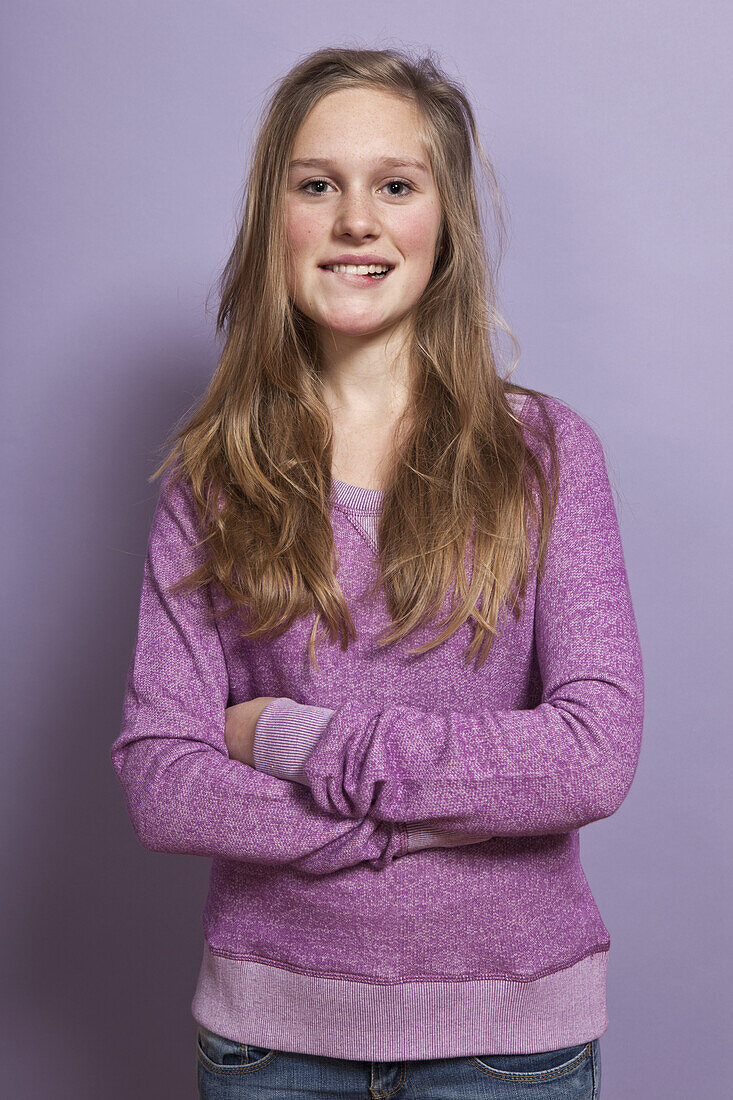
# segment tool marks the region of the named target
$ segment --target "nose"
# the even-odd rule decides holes
[[[343,192],[339,201],[334,226],[334,232],[339,236],[359,240],[378,236],[380,231],[378,213],[372,200],[368,193],[358,189]]]

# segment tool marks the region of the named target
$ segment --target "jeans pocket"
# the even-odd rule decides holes
[[[228,1075],[253,1071],[270,1062],[278,1052],[271,1048],[264,1048],[230,1039],[199,1025],[197,1035],[197,1051],[200,1062],[210,1071]]]
[[[540,1082],[566,1077],[572,1074],[587,1074],[590,1083],[592,1083],[592,1071],[591,1058],[593,1041],[586,1043],[548,1051],[525,1054],[497,1054],[472,1056],[468,1059],[483,1072],[493,1077],[520,1082]]]

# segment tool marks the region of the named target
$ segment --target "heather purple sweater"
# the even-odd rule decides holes
[[[333,1057],[381,1061],[544,1051],[598,1038],[608,1027],[605,984],[610,939],[580,863],[580,827],[618,811],[632,784],[640,753],[644,700],[642,659],[614,504],[601,442],[583,418],[556,399],[544,400],[559,436],[560,493],[542,582],[532,578],[520,622],[503,608],[489,658],[480,669],[462,659],[472,628],[466,623],[447,642],[417,657],[407,652],[435,635],[428,624],[400,644],[381,649],[372,642],[390,624],[385,601],[359,600],[375,576],[377,524],[383,493],[333,481],[331,519],[339,562],[337,575],[358,631],[356,645],[317,645],[318,671],[309,666],[307,651],[312,615],[269,643],[243,639],[233,615],[216,625],[209,613],[222,597],[215,585],[174,597],[165,588],[203,560],[195,508],[186,486],[162,483],[145,558],[137,638],[125,689],[122,729],[110,752],[136,836],[150,850],[211,857],[211,877],[203,918],[203,956],[191,1010],[198,1024],[252,1045]],[[226,706],[260,696],[274,696],[257,723],[253,768],[229,758],[224,737]],[[522,421],[540,423],[538,401],[509,398]]]

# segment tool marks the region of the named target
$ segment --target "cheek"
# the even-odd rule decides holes
[[[312,211],[300,209],[295,206],[286,211],[285,228],[287,252],[286,273],[288,292],[299,301],[304,276],[317,257],[320,230]]]
[[[422,261],[428,270],[432,270],[435,247],[439,225],[439,216],[433,208],[426,208],[413,214],[401,224],[398,238],[401,249],[406,257],[414,262]]]
[[[310,254],[315,247],[322,231],[315,211],[292,206],[286,213],[285,225],[288,248],[295,261]]]
[[[288,219],[286,228],[288,248],[292,256],[296,261],[307,248],[310,235],[308,227],[304,219],[295,216]]]

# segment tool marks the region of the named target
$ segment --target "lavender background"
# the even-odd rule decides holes
[[[721,2],[534,2],[370,3],[101,2],[27,3],[7,7],[3,21],[3,487],[6,521],[3,764],[3,1026],[5,1095],[78,1099],[196,1098],[195,1024],[189,1010],[201,953],[201,918],[210,861],[149,853],[136,842],[108,755],[119,726],[124,678],[132,649],[146,537],[158,486],[146,482],[164,434],[204,389],[217,360],[212,314],[203,303],[231,243],[249,138],[267,88],[306,52],[324,44],[432,48],[471,94],[487,150],[499,172],[513,231],[501,278],[502,305],[523,349],[515,378],[566,400],[598,430],[609,457],[644,656],[647,690],[645,741],[634,785],[619,814],[582,830],[584,867],[613,940],[609,968],[609,1028],[602,1038],[603,1100],[717,1095],[731,1012],[731,746],[727,676],[730,665],[730,471],[731,131],[730,8]]]

